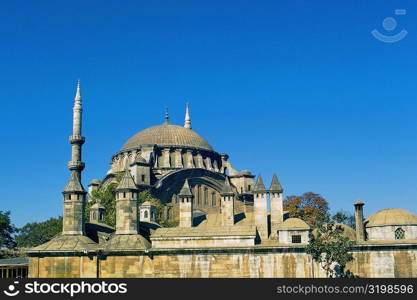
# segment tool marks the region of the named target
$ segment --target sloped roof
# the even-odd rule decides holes
[[[85,191],[78,177],[75,172],[71,172],[71,176],[66,185],[63,192],[66,193],[75,192],[80,193],[84,193]]]
[[[137,190],[136,184],[135,183],[128,169],[126,169],[121,180],[116,189],[117,190],[127,190],[125,189],[132,190]]]
[[[37,251],[76,251],[93,250],[97,249],[97,244],[86,236],[76,235],[65,235],[59,234],[52,239],[48,242],[33,248],[29,249],[28,252]]]
[[[109,251],[110,250],[142,250],[151,248],[151,245],[149,241],[145,239],[142,235],[138,234],[113,234],[109,240],[104,246],[104,249]]]
[[[259,192],[266,191],[266,189],[262,179],[262,177],[260,174],[257,179],[256,183],[253,190],[256,192]]]
[[[235,226],[224,226],[202,227],[183,227],[161,228],[157,229],[151,236],[151,241],[153,238],[176,237],[210,237],[233,236],[256,236],[256,226],[252,225],[245,225],[239,226],[233,225]]]

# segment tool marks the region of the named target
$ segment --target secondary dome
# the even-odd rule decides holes
[[[202,137],[194,131],[180,126],[168,124],[164,124],[145,129],[139,132],[132,137],[123,145],[122,150],[134,149],[144,145],[173,146],[196,148],[212,151],[213,150],[209,143]]]
[[[394,225],[417,225],[417,216],[409,211],[403,209],[395,208],[391,208],[389,209],[385,209],[378,211],[367,218],[366,222],[367,222],[366,226],[369,227],[377,226]]]
[[[288,218],[278,226],[278,229],[283,230],[289,230],[287,229],[295,230],[297,229],[306,230],[310,229],[309,225],[304,221],[298,218]]]

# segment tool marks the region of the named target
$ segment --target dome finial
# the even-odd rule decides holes
[[[187,101],[186,105],[185,122],[184,127],[191,130],[192,128],[191,124],[191,120],[189,112],[189,104]]]
[[[169,118],[168,107],[165,107],[165,119],[164,124],[169,124]]]

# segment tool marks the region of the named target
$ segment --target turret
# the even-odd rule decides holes
[[[156,208],[150,201],[146,201],[140,205],[139,208],[139,217],[141,222],[156,222]]]
[[[71,149],[71,160],[68,164],[68,167],[71,173],[71,176],[63,192],[64,200],[63,223],[63,235],[83,235],[85,231],[85,219],[84,210],[86,198],[86,192],[81,183],[81,173],[85,165],[81,160],[82,158],[82,146],[86,140],[82,135],[82,107],[80,86],[80,82],[78,80],[76,94],[74,101],[73,114],[73,132],[69,139],[72,146]]]
[[[85,232],[85,218],[84,213],[86,192],[83,187],[80,181],[76,172],[72,172],[69,180],[63,192],[64,200],[63,223],[63,235],[83,235]]]
[[[259,175],[253,191],[254,195],[254,214],[255,224],[261,240],[268,239],[268,231],[267,208],[267,191],[263,182],[261,175]]]
[[[116,189],[116,234],[138,234],[138,190],[130,173],[128,169],[126,169],[120,182]]]
[[[271,236],[272,238],[276,238],[278,230],[279,225],[283,222],[283,189],[281,185],[278,180],[278,177],[274,173],[271,185],[269,190],[270,198],[270,202]]]
[[[130,166],[133,174],[134,180],[135,181],[137,185],[143,185],[148,186],[150,185],[151,173],[151,168],[149,163],[142,157],[141,153],[138,153],[135,160]]]
[[[230,226],[234,225],[234,197],[235,195],[232,189],[229,178],[228,179],[227,175],[221,193],[221,214],[222,226]]]
[[[363,217],[363,209],[364,203],[360,201],[356,201],[354,204],[355,210],[355,222],[356,238],[357,242],[363,242],[365,239],[365,233]]]
[[[105,208],[101,203],[100,201],[95,202],[90,208],[90,223],[104,223],[105,217]]]
[[[179,196],[180,200],[179,207],[179,227],[192,227],[193,219],[193,197],[194,197],[192,193],[187,179],[186,179],[182,188],[178,196]]]

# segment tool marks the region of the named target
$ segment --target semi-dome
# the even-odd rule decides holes
[[[417,225],[417,216],[409,211],[404,209],[396,208],[391,208],[389,209],[385,209],[378,211],[367,218],[366,223],[367,227],[379,226],[394,225]]]
[[[140,148],[142,146],[147,145],[170,146],[177,146],[187,148],[196,148],[211,151],[213,150],[209,143],[202,137],[194,131],[180,126],[169,124],[165,124],[156,126],[145,129],[139,132],[129,139],[122,147],[122,151],[130,149]]]

